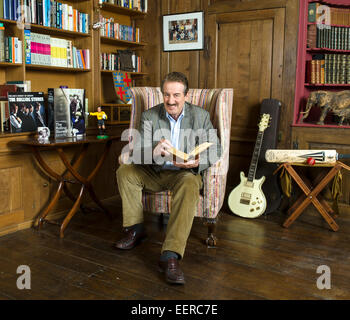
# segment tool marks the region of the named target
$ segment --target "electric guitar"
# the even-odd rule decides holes
[[[266,208],[266,199],[264,194],[262,191],[262,185],[265,180],[265,176],[263,176],[259,179],[255,179],[256,171],[262,143],[264,131],[268,126],[270,118],[270,114],[263,114],[259,124],[259,129],[251,162],[248,174],[248,177],[245,177],[244,172],[239,173],[241,181],[239,185],[232,190],[228,198],[228,204],[231,211],[236,215],[247,218],[255,218],[263,214]]]

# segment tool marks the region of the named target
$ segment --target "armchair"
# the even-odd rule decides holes
[[[212,124],[217,130],[223,152],[219,160],[212,166],[205,171],[203,175],[203,188],[197,208],[196,217],[202,217],[205,223],[208,227],[208,235],[206,242],[208,246],[215,246],[217,241],[215,234],[216,220],[218,214],[223,204],[225,193],[227,169],[228,171],[229,157],[231,120],[233,97],[233,89],[189,89],[187,96],[187,101],[195,105],[203,107],[210,113]],[[133,101],[131,109],[131,114],[130,129],[137,129],[140,122],[141,113],[146,110],[158,104],[163,102],[163,96],[160,87],[135,87],[131,89]],[[142,197],[143,205],[145,211],[163,214],[171,214],[171,195],[170,191],[164,191],[157,193],[150,193],[144,192]]]

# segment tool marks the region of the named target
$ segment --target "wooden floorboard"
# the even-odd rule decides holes
[[[59,239],[59,227],[46,224],[39,232],[31,228],[0,237],[0,300],[24,299],[111,300],[168,300],[172,299],[185,300],[221,299],[226,300],[303,299],[312,300],[335,299],[350,299],[350,220],[342,216],[337,219],[340,228],[338,232],[333,232],[320,216],[311,209],[303,214],[287,229],[281,226],[286,216],[282,213],[276,213],[254,219],[245,219],[223,212],[220,216],[217,233],[219,240],[217,248],[207,248],[204,242],[207,230],[199,218],[195,220],[181,265],[186,277],[186,284],[182,286],[175,286],[165,283],[163,276],[158,270],[157,264],[166,229],[166,219],[161,223],[158,216],[145,213],[145,224],[148,234],[148,239],[130,252],[113,249],[113,244],[122,234],[121,205],[119,199],[104,201],[116,218],[112,222],[100,212],[93,212],[86,214],[78,212],[67,227],[64,239]],[[31,290],[19,290],[15,284],[19,276],[16,272],[18,265],[29,265],[31,272]],[[327,265],[331,271],[331,290],[318,290],[316,282],[320,275],[316,271],[320,265]]]

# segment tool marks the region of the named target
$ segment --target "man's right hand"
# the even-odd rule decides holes
[[[161,139],[159,143],[156,146],[153,151],[153,157],[155,158],[164,157],[168,157],[172,155],[167,151],[167,150],[172,147],[172,145],[170,141],[165,139]]]

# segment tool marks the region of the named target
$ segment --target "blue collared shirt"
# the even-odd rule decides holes
[[[179,148],[179,144],[180,130],[182,120],[184,116],[185,110],[185,104],[183,108],[183,109],[178,119],[176,120],[167,112],[166,111],[166,116],[169,120],[171,129],[171,142],[174,148],[178,149]],[[167,161],[163,166],[163,169],[177,170],[181,168],[179,168],[173,165],[171,161]]]

